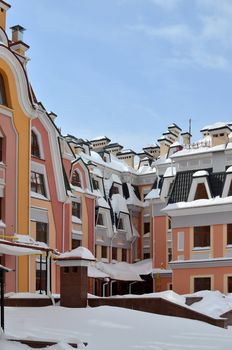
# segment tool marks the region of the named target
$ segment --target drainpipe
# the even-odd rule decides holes
[[[109,283],[109,279],[107,278],[104,280],[106,281],[103,285],[103,296],[101,297],[106,297],[106,294],[105,296],[106,293],[105,294],[106,291],[106,287]]]
[[[113,292],[113,288],[112,287],[113,283],[118,282],[115,280],[111,280],[110,283],[110,296],[112,296]]]
[[[138,282],[136,281],[132,282],[129,284],[129,294],[132,294],[132,285]]]
[[[62,209],[62,252],[64,252],[64,248],[65,234],[65,206],[69,201],[69,197],[63,202]]]

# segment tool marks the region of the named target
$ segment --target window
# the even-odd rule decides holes
[[[31,191],[41,194],[44,196],[46,196],[45,186],[44,182],[44,178],[43,174],[40,174],[32,171],[31,174]]]
[[[102,213],[98,213],[97,221],[97,225],[104,226],[103,214]]]
[[[143,259],[145,260],[146,259],[150,259],[150,254],[151,253],[147,252],[143,254]]]
[[[36,241],[43,242],[47,244],[48,242],[48,224],[46,223],[40,222],[36,222]]]
[[[33,130],[32,129],[31,136],[31,152],[32,156],[34,156],[40,158],[40,152],[38,140],[37,136]]]
[[[171,228],[171,220],[172,219],[168,218],[168,230],[172,229]]]
[[[194,247],[209,247],[210,245],[210,226],[202,226],[198,227],[194,227]]]
[[[99,181],[97,181],[97,180],[93,178],[92,181],[94,190],[98,190],[99,188]]]
[[[113,260],[117,260],[117,249],[118,248],[114,247],[112,249],[112,258]]]
[[[211,290],[211,278],[209,277],[197,277],[199,278],[194,278],[194,292],[197,292],[203,290]]]
[[[203,199],[208,199],[208,196],[206,188],[204,183],[199,183],[197,186],[196,192],[195,195],[194,200]]]
[[[178,251],[182,251],[184,250],[184,246],[185,234],[184,232],[178,232],[177,235],[177,247]]]
[[[232,224],[227,224],[227,245],[232,245]]]
[[[72,202],[72,215],[78,218],[82,217],[81,216],[81,207],[80,203],[76,202]]]
[[[6,94],[4,80],[2,74],[0,74],[0,104],[3,105],[7,106]]]
[[[36,290],[39,291],[39,290],[42,291],[42,290],[46,291],[47,278],[46,269],[46,264],[43,262],[42,261],[41,268],[40,270],[40,265],[41,264],[37,263],[36,272]]]
[[[120,230],[124,230],[124,228],[123,219],[121,218],[119,218],[118,223],[118,227],[116,227]]]
[[[4,219],[3,218],[3,198],[0,197],[0,220]]]
[[[72,249],[74,249],[80,247],[82,245],[82,241],[77,239],[72,239]]]
[[[113,185],[112,190],[112,194],[119,194],[119,188],[117,186]]]
[[[168,249],[168,261],[169,263],[172,259],[172,249],[170,246]]]
[[[81,185],[81,181],[79,173],[76,171],[74,171],[72,175],[71,183],[73,186],[82,187]]]
[[[227,293],[232,293],[232,276],[228,276],[227,281]]]
[[[127,259],[127,249],[122,248],[122,261],[125,261],[126,263]]]
[[[150,231],[150,223],[148,222],[146,223],[144,223],[144,234],[147,233],[151,232]]]
[[[103,258],[107,258],[107,247],[106,246],[102,246],[101,251],[101,257]]]
[[[3,145],[4,141],[3,136],[2,138],[0,133],[0,162],[3,162]]]

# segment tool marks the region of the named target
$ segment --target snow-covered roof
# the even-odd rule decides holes
[[[111,204],[114,212],[118,214],[121,212],[128,213],[129,213],[127,205],[127,202],[125,198],[119,194],[113,194],[111,200]]]
[[[94,261],[95,259],[95,258],[89,249],[88,249],[84,247],[80,246],[70,251],[63,253],[59,255],[58,259],[67,259],[71,258],[75,259],[75,258],[79,259],[88,260]]]
[[[110,208],[110,207],[106,200],[102,197],[98,197],[97,200],[97,205],[103,208],[111,209]]]
[[[170,167],[168,167],[165,172],[163,177],[165,178],[166,177],[172,177],[176,175],[176,167],[174,166]]]
[[[222,198],[218,196],[218,197],[207,199],[200,199],[188,202],[181,202],[170,204],[169,204],[163,209],[161,210],[165,211],[181,209],[185,209],[189,208],[200,207],[210,206],[228,204],[232,204],[232,196]]]
[[[156,199],[160,198],[160,190],[158,187],[157,189],[153,189],[145,196],[145,200],[149,200]]]
[[[216,122],[216,123],[209,125],[204,126],[201,130],[202,131],[211,130],[220,129],[225,127],[229,127],[227,122]]]
[[[140,200],[138,200],[140,199],[136,196],[134,187],[129,183],[127,183],[128,190],[129,192],[129,196],[126,201],[128,205],[132,205],[140,207],[144,207],[144,205],[145,203]]]
[[[92,174],[102,178],[103,176],[102,172],[99,168],[98,169],[95,165],[90,171]]]
[[[194,177],[198,177],[209,176],[209,175],[208,171],[202,170],[194,172],[192,176]]]
[[[100,270],[110,276],[110,278],[115,280],[130,281],[142,281],[141,277],[131,268],[130,264],[126,263],[127,262],[111,263],[109,264],[101,262],[97,262],[96,264],[96,268]]]

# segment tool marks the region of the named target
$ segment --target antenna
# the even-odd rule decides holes
[[[189,146],[191,143],[191,133],[192,125],[192,121],[190,117],[189,120]]]

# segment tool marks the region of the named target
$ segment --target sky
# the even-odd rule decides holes
[[[97,136],[106,135],[113,141],[139,152],[143,146],[154,143],[167,129],[168,125],[174,122],[187,132],[189,118],[191,118],[193,139],[200,139],[199,130],[204,126],[219,121],[231,121],[232,49],[232,0],[46,0],[8,0],[12,7],[8,12],[7,28],[18,23],[27,29],[24,34],[24,41],[31,46],[27,54],[31,60],[28,64],[29,77],[38,99],[48,111],[52,110],[58,115],[57,124],[61,129],[63,134],[69,133],[79,137],[90,139]]]

